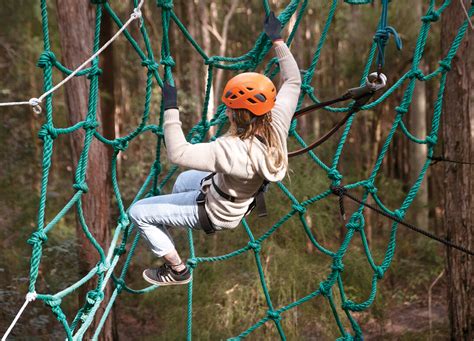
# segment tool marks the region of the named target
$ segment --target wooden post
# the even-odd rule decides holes
[[[470,109],[469,97],[472,92],[470,74],[472,67],[469,63],[469,56],[472,52],[473,39],[472,32],[468,30],[468,36],[462,42],[457,54],[452,61],[452,69],[447,78],[446,89],[443,106],[443,121],[442,129],[444,145],[444,157],[453,160],[473,161],[471,144],[472,134],[470,123]],[[472,166],[445,162],[444,168],[445,188],[444,220],[448,239],[469,249],[473,246],[472,242],[474,229],[473,208],[473,183],[472,178],[474,171]],[[466,254],[448,248],[446,270],[448,281],[449,316],[451,329],[451,340],[473,340],[473,330],[472,297],[473,293],[472,258]],[[444,56],[456,33],[459,26],[466,18],[459,2],[455,0],[446,10],[442,17],[441,44]],[[464,1],[468,7],[470,1]]]

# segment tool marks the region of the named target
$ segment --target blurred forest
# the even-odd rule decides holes
[[[0,111],[0,151],[0,332],[5,330],[23,302],[27,290],[31,247],[25,243],[36,227],[41,174],[41,141],[37,136],[44,119],[25,107],[11,107]],[[367,312],[354,313],[367,339],[420,340],[450,338],[445,269],[446,249],[435,242],[400,226],[394,261],[379,285],[375,302]],[[258,278],[253,254],[247,253],[228,261],[203,265],[195,272],[193,337],[198,340],[216,340],[239,334],[266,313],[266,305]],[[354,7],[341,0],[312,84],[319,99],[333,98],[358,85],[380,14],[380,2]],[[42,93],[42,71],[35,65],[43,49],[39,0],[2,1],[0,18],[3,23],[0,35],[0,102],[24,100]],[[209,55],[237,56],[250,50],[262,29],[264,14],[261,0],[234,1],[198,0],[176,0],[173,10]],[[262,257],[265,274],[275,306],[279,307],[307,295],[328,275],[331,260],[316,250],[308,240],[298,220],[294,218],[262,245]],[[141,295],[121,294],[114,307],[116,333],[121,339],[184,340],[187,297],[186,287],[169,287]],[[114,112],[112,136],[122,136],[140,124],[146,80],[146,70],[126,40],[121,36],[101,58],[101,109]],[[400,103],[403,87],[375,109],[359,113],[345,148],[340,168],[348,183],[367,178],[393,120],[395,107]],[[81,270],[75,213],[71,210],[49,234],[44,248],[38,283],[39,292],[57,292],[77,279]],[[206,76],[206,65],[175,25],[171,24],[171,51],[176,63],[173,73],[177,84],[185,132],[197,123],[201,114]],[[426,159],[426,148],[412,143],[398,131],[377,180],[378,194],[389,208],[398,208]],[[397,51],[392,40],[387,45],[385,71],[392,86],[411,66],[413,51],[428,1],[405,1],[391,1],[389,24],[397,29],[403,41],[403,50]],[[281,322],[290,340],[331,340],[340,336],[327,301],[318,296],[285,314]],[[430,166],[417,199],[405,219],[442,236],[446,233],[443,223],[443,163]],[[119,180],[125,204],[129,206],[155,158],[156,140],[154,134],[142,134],[119,157]],[[47,220],[51,219],[64,205],[73,192],[74,165],[69,137],[60,136],[55,142],[48,196]],[[330,1],[311,1],[291,48],[301,69],[308,68],[330,7]],[[307,214],[313,232],[327,249],[337,249],[344,235],[337,198],[331,197],[311,207]],[[28,307],[12,334],[18,339],[64,339],[64,332],[47,306],[36,301]],[[342,275],[346,291],[353,301],[366,300],[373,274],[362,251],[361,239],[355,237],[344,260],[345,269]],[[290,160],[290,172],[283,182],[300,201],[327,189],[328,181],[324,173],[303,156]],[[440,80],[428,82],[418,82],[411,108],[405,119],[406,126],[417,136],[426,136]],[[210,237],[195,233],[195,244],[199,255],[221,255],[246,245],[248,238],[241,226],[235,230]],[[387,245],[391,223],[385,218],[366,210],[366,233],[375,260],[380,263]],[[263,219],[250,218],[250,225],[258,237],[291,209],[291,202],[273,185],[268,196],[269,216]],[[339,119],[338,114],[321,111],[301,119],[298,130],[307,142],[324,133]],[[145,244],[141,241],[127,276],[127,284],[133,288],[143,288],[142,270],[156,262]],[[441,58],[441,24],[433,23],[422,65],[425,74],[436,69]],[[161,14],[154,1],[146,1],[143,13],[155,54],[159,56],[161,37]],[[52,48],[58,60],[62,60],[57,8],[62,1],[48,1]],[[65,91],[61,89],[55,95],[55,126],[65,127],[69,123]],[[234,73],[218,69],[214,79],[214,93],[210,113],[218,106],[223,85]],[[251,340],[278,339],[278,333],[271,322],[249,335]],[[317,150],[317,156],[328,163],[338,141],[335,136]],[[130,1],[108,1],[121,18],[128,18],[133,7]],[[62,303],[67,317],[74,316],[79,306],[78,295],[72,295]],[[154,87],[151,122],[157,123],[161,96],[160,87]],[[178,247],[187,255],[187,235],[182,231],[174,231]],[[104,38],[118,29],[105,15],[103,25]],[[272,0],[270,4],[277,14],[288,1]],[[129,28],[131,34],[142,44],[138,26],[135,22]],[[440,138],[435,155],[442,155],[443,142]],[[347,211],[357,208],[346,200]],[[162,157],[165,172],[171,165]],[[55,73],[56,84],[63,76]]]

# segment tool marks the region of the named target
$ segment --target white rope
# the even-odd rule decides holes
[[[37,114],[41,113],[41,109],[40,105],[44,98],[56,91],[76,75],[80,71],[85,68],[88,64],[104,51],[110,44],[118,38],[121,34],[134,20],[141,19],[142,17],[141,7],[143,6],[145,0],[141,0],[137,7],[133,11],[129,18],[115,34],[112,38],[107,41],[101,48],[83,63],[78,67],[67,77],[55,86],[46,92],[42,94],[39,98],[32,98],[28,101],[16,102],[10,102],[0,103],[0,107],[5,106],[30,105]]]
[[[17,322],[23,312],[26,308],[28,304],[29,303],[35,300],[37,296],[36,292],[31,292],[26,295],[25,301],[23,305],[20,309],[19,311],[12,322],[2,338],[1,341],[5,341]]]
[[[464,0],[460,0],[460,3],[467,18],[469,24],[472,30],[473,29],[474,31],[474,27],[473,22],[472,22],[468,12],[463,1]]]

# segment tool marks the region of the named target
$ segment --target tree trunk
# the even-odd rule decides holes
[[[426,82],[418,81],[414,90],[413,99],[408,118],[408,125],[413,135],[422,138],[426,135],[427,128],[426,125]],[[423,144],[418,144],[413,142],[409,142],[409,182],[411,186],[416,180],[426,160],[427,154],[427,146]],[[418,226],[428,226],[428,191],[427,178],[421,184],[417,195],[414,201],[414,205],[416,209],[415,221]],[[415,9],[418,17],[422,17],[422,2],[415,2]]]
[[[110,219],[110,198],[111,188],[107,148],[95,139],[91,145],[89,153],[89,161],[86,178],[89,189],[88,193],[83,195],[82,200],[85,219],[92,234],[104,249],[109,245],[110,239],[109,223]],[[75,68],[91,55],[95,22],[95,6],[88,1],[57,0],[58,21],[63,60],[64,64],[71,68]],[[65,84],[69,124],[74,124],[85,119],[88,111],[89,81],[86,77],[78,77]],[[78,251],[81,262],[81,275],[84,275],[97,264],[99,257],[95,249],[85,236],[78,221],[76,227],[79,243]],[[73,167],[76,167],[84,144],[84,130],[81,129],[70,135]],[[113,313],[111,313],[103,329],[101,340],[114,340]],[[81,297],[85,297],[86,291],[96,286],[91,280],[81,291]],[[111,287],[106,289],[104,302],[110,297]],[[98,309],[97,316],[101,316],[104,311],[103,307]],[[102,126],[104,131],[113,131],[113,127],[106,127]],[[93,322],[89,330],[94,331],[97,322]],[[101,111],[99,106],[97,112],[99,121]],[[86,334],[85,338],[88,339],[92,335]],[[114,121],[109,119],[106,124]],[[110,111],[107,115],[114,115]]]
[[[467,32],[470,37],[463,40],[457,54],[452,61],[452,69],[447,78],[446,89],[443,106],[443,125],[444,157],[448,159],[468,161],[472,162],[469,92],[471,93],[469,56],[472,51],[472,32]],[[445,211],[444,216],[448,239],[467,248],[472,249],[473,224],[472,189],[473,183],[472,179],[473,171],[473,166],[451,163],[445,163]],[[451,330],[451,340],[473,340],[472,287],[473,282],[472,269],[472,259],[466,254],[448,248],[446,269],[448,277],[448,291],[449,315]],[[442,17],[441,43],[443,55],[445,55],[456,33],[459,26],[465,19],[461,5],[456,1],[448,7]],[[465,2],[468,7],[468,1]]]

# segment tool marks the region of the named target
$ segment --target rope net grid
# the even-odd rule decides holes
[[[208,108],[214,72],[218,68],[236,71],[256,70],[270,51],[272,45],[262,32],[249,52],[237,57],[208,56],[189,33],[174,11],[172,0],[156,0],[161,10],[163,37],[161,43],[161,55],[159,60],[155,58],[145,23],[141,18],[141,11],[144,1],[133,0],[134,12],[124,24],[107,1],[91,0],[96,7],[96,27],[90,68],[85,68],[87,61],[73,72],[58,62],[50,48],[47,1],[41,0],[44,46],[38,65],[44,72],[44,95],[25,102],[13,102],[19,105],[28,103],[38,111],[38,105],[44,102],[44,124],[39,133],[43,143],[42,177],[37,229],[28,241],[32,246],[28,293],[25,303],[4,337],[4,340],[28,303],[36,299],[44,301],[62,325],[69,340],[81,340],[96,317],[99,306],[105,303],[105,309],[93,334],[93,339],[97,339],[117,297],[123,290],[135,294],[147,293],[157,288],[153,286],[138,290],[130,289],[124,281],[140,236],[129,222],[117,179],[117,156],[126,150],[129,142],[146,131],[152,131],[157,137],[156,157],[143,184],[137,193],[134,202],[144,196],[157,195],[178,169],[174,167],[166,174],[162,174],[161,157],[163,142],[163,110],[161,106],[158,124],[150,124],[150,104],[154,85],[162,86],[164,79],[171,80],[174,63],[170,50],[169,37],[170,22],[174,22],[176,26],[201,56],[208,68],[205,97],[201,121],[189,131],[187,138],[193,143],[205,141],[210,128],[215,127],[215,137],[220,135],[226,122],[225,106],[220,104],[213,119],[208,119]],[[307,154],[314,165],[326,173],[329,180],[327,189],[303,201],[298,200],[283,183],[277,183],[278,188],[292,204],[288,212],[262,235],[255,237],[246,219],[241,222],[250,240],[246,246],[224,255],[209,257],[198,257],[195,253],[192,230],[188,231],[190,257],[186,263],[194,270],[201,263],[222,261],[253,251],[261,285],[268,309],[264,316],[232,340],[242,339],[267,322],[273,322],[281,339],[287,339],[281,321],[286,312],[320,295],[328,302],[342,340],[362,340],[363,333],[353,314],[368,309],[376,297],[377,284],[388,269],[394,256],[398,223],[393,221],[383,261],[378,265],[374,260],[364,232],[364,205],[360,204],[347,221],[347,232],[339,248],[333,252],[320,244],[312,233],[306,217],[306,211],[309,206],[334,194],[331,189],[342,184],[343,176],[338,170],[341,154],[357,112],[353,113],[345,125],[330,163],[326,164],[311,150]],[[396,107],[392,125],[368,178],[344,185],[345,190],[363,190],[362,203],[371,197],[379,209],[401,220],[412,203],[430,164],[437,141],[445,83],[453,59],[469,25],[468,17],[460,27],[447,54],[440,62],[438,68],[429,74],[424,74],[419,67],[432,22],[436,22],[452,1],[446,0],[436,8],[434,0],[430,0],[426,14],[422,17],[411,68],[377,99],[360,107],[360,111],[372,109],[387,99],[397,89],[406,84],[400,104]],[[112,40],[99,47],[100,24],[103,15],[110,15],[119,29],[117,36],[123,34],[137,54],[147,71],[144,108],[141,123],[129,134],[110,141],[98,132],[96,111],[99,94],[97,84],[100,73],[98,62],[100,53]],[[279,308],[274,307],[265,278],[260,254],[263,242],[292,218],[299,220],[308,239],[320,253],[331,258],[330,273],[317,285],[314,291],[297,300]],[[86,237],[97,250],[100,259],[97,264],[86,276],[56,294],[35,293],[43,247],[48,233],[73,206],[77,208]],[[116,227],[109,250],[104,250],[89,231],[81,208],[81,197],[87,192],[86,175],[89,148],[93,138],[113,148],[112,169],[112,184],[119,213]],[[379,169],[396,132],[402,132],[410,141],[428,146],[427,159],[416,180],[411,186],[400,207],[394,210],[387,208],[378,195],[375,183]],[[49,223],[45,223],[46,200],[54,139],[59,135],[71,133],[79,129],[85,129],[84,149],[75,172],[74,195],[64,207]],[[90,79],[89,110],[85,120],[67,128],[56,128],[53,123],[53,93],[59,86],[53,86],[52,74],[55,68],[68,77],[86,76]],[[355,303],[346,294],[341,274],[344,268],[343,260],[354,236],[359,236],[369,265],[373,272],[370,293],[365,301]],[[428,81],[439,77],[439,87],[429,134],[423,138],[411,134],[401,119],[409,110],[416,81]],[[381,0],[382,8],[380,19],[361,79],[361,84],[374,66],[380,70],[384,63],[384,50],[390,36],[394,36],[397,47],[401,48],[401,42],[395,29],[387,25],[388,0]],[[327,18],[311,62],[304,74],[298,108],[306,97],[314,103],[319,103],[311,84],[321,53],[340,1],[332,0]],[[73,319],[68,320],[61,308],[61,300],[93,278],[97,278],[97,287],[88,293],[84,304]],[[296,19],[287,41],[290,47],[308,5],[308,0],[289,0],[288,6],[278,16],[284,27],[295,14]],[[192,305],[193,281],[188,285],[187,340],[192,338]],[[127,26],[134,20],[140,20],[140,30],[144,48],[130,35]],[[290,129],[290,138],[303,147],[307,145],[298,133],[296,119]],[[272,57],[265,67],[265,73],[271,77],[278,73],[277,59]],[[108,302],[104,302],[104,290],[109,280],[116,285]],[[348,112],[353,108],[349,107],[325,107],[328,112]],[[369,4],[371,0],[345,0],[349,5]],[[125,254],[125,259],[118,275],[112,273],[118,266],[120,256]],[[265,14],[270,12],[269,0],[262,0]],[[339,311],[343,311],[349,326],[344,325]],[[468,11],[470,18],[474,10],[472,4]]]

